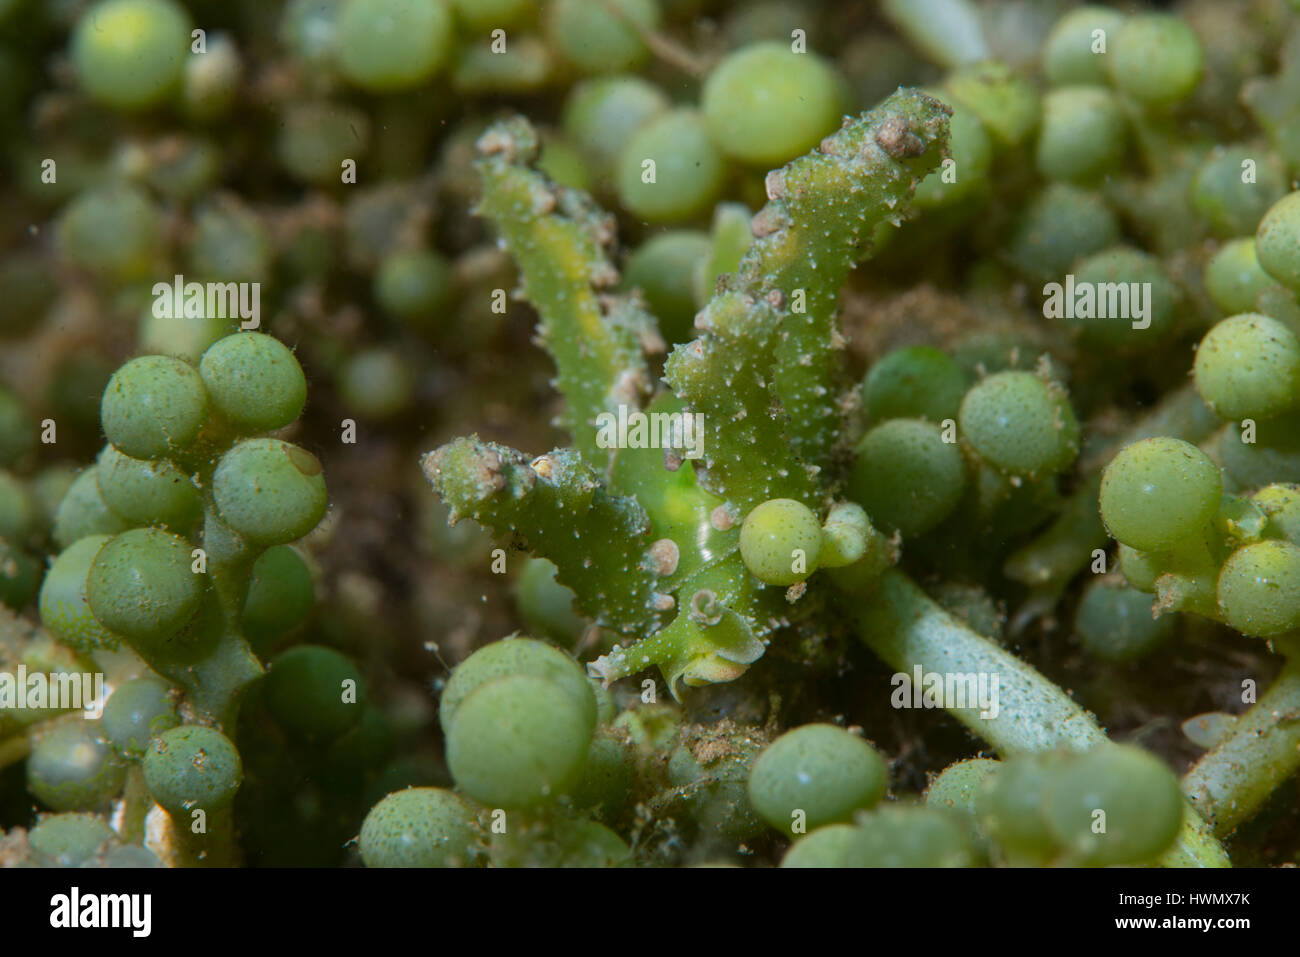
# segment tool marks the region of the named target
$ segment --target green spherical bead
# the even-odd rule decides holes
[[[1266,516],[1266,532],[1300,546],[1300,485],[1277,483],[1264,487],[1251,496],[1252,500]]]
[[[315,585],[311,570],[298,552],[292,546],[280,545],[266,549],[254,563],[241,618],[241,623],[246,636],[255,647],[263,646],[292,629],[305,619],[315,604]]]
[[[406,356],[394,348],[378,347],[361,351],[349,358],[340,371],[338,387],[340,394],[348,409],[361,417],[376,420],[389,419],[408,410],[414,399],[415,375]]]
[[[556,828],[557,854],[556,866],[568,868],[611,868],[625,866],[632,862],[632,852],[625,842],[613,831],[598,822],[582,819],[564,822]]]
[[[1275,418],[1256,422],[1254,428],[1246,432],[1238,421],[1229,423],[1228,434],[1219,445],[1225,473],[1242,488],[1256,488],[1275,482],[1300,483],[1300,417],[1289,413]]]
[[[194,525],[202,512],[198,491],[188,476],[168,460],[147,461],[128,456],[109,444],[97,459],[95,473],[98,489],[106,505],[121,516],[136,524],[159,524],[183,531]]]
[[[1281,164],[1272,154],[1247,146],[1215,146],[1197,170],[1191,184],[1192,206],[1198,214],[1206,219],[1217,236],[1230,237],[1253,233],[1265,213],[1286,191],[1285,172]],[[1245,173],[1248,165],[1253,175],[1247,179]]]
[[[183,71],[180,100],[182,110],[187,118],[200,122],[209,122],[228,115],[240,91],[243,78],[243,64],[236,41],[226,33],[218,33],[208,40],[205,53],[187,58]],[[175,175],[172,171],[164,169],[161,173]],[[206,174],[215,178],[213,170]]]
[[[338,12],[337,27],[339,66],[347,79],[366,90],[383,93],[421,86],[440,70],[449,58],[455,33],[452,11],[444,0],[344,0]]]
[[[1169,437],[1156,437],[1135,442],[1123,448],[1104,469],[1099,499],[1101,515],[1110,534],[1125,545],[1144,551],[1158,551],[1168,549],[1199,534],[1211,520],[1218,508],[1223,487],[1219,470],[1204,452],[1187,442]]]
[[[99,866],[106,868],[160,868],[164,866],[155,853],[141,845],[125,845],[117,847],[112,847],[105,853]]]
[[[286,544],[304,536],[316,526],[326,511],[328,499],[319,461],[305,449],[277,439],[251,439],[240,442],[221,457],[213,477],[213,494],[220,516],[235,532],[252,543],[263,545]]]
[[[767,40],[790,37],[795,28],[808,26],[805,7],[794,0],[759,0],[759,2],[730,5],[725,11],[722,27],[722,39],[728,47],[737,48]],[[670,7],[686,6],[690,10],[698,11],[700,0],[667,0],[666,5]]]
[[[1203,278],[1206,291],[1217,306],[1228,314],[1246,313],[1254,311],[1259,293],[1275,283],[1273,278],[1264,271],[1257,258],[1254,237],[1230,240],[1219,248],[1206,263]]]
[[[1049,180],[1083,182],[1095,180],[1116,168],[1122,159],[1126,144],[1126,121],[1118,101],[1108,89],[1094,86],[1070,86],[1052,90],[1044,97],[1042,119],[1036,150],[1036,165],[1039,172]]]
[[[94,99],[118,109],[138,109],[156,104],[175,89],[191,46],[191,23],[185,8],[169,0],[106,0],[93,6],[79,19],[71,37],[70,52],[72,61],[82,84]]]
[[[292,102],[282,108],[276,142],[276,154],[279,164],[296,180],[320,186],[332,186],[339,184],[343,163],[348,160],[360,161],[368,149],[370,128],[369,113],[335,102]]]
[[[574,610],[575,595],[573,591],[555,580],[557,569],[550,561],[537,557],[528,557],[525,562],[513,589],[517,608],[530,633],[541,635],[546,639],[571,648],[580,640],[587,627],[587,621]]]
[[[237,325],[236,319],[211,316],[185,317],[183,312],[157,315],[151,307],[141,313],[137,331],[137,346],[141,354],[165,356],[179,359],[196,366],[203,354],[213,343],[234,331]]]
[[[459,790],[488,807],[516,808],[532,806],[554,800],[578,780],[591,741],[592,727],[589,714],[553,681],[529,675],[514,675],[489,681],[476,688],[459,703],[446,743],[447,764]]]
[[[1272,637],[1300,628],[1300,546],[1290,541],[1269,540],[1246,545],[1232,553],[1221,569],[1217,585],[1218,604],[1226,623],[1245,634],[1260,637]]]
[[[654,30],[660,24],[660,12],[656,0],[613,0],[617,11],[611,11],[599,0],[555,0],[546,7],[546,30],[552,46],[566,60],[583,73],[612,73],[637,68],[649,58],[650,53],[637,28]]]
[[[681,813],[692,820],[707,837],[704,843],[719,841],[726,845],[754,840],[766,830],[766,824],[751,805],[748,795],[748,782],[753,765],[765,741],[750,728],[721,726],[717,732],[702,739],[686,732],[667,756],[668,783],[679,791]]]
[[[1097,5],[1085,5],[1070,11],[1057,20],[1043,45],[1042,66],[1049,83],[1054,86],[1086,84],[1100,84],[1108,82],[1107,60],[1110,41],[1125,20],[1125,15],[1114,9]]]
[[[1188,97],[1200,82],[1204,58],[1199,38],[1188,24],[1172,14],[1146,14],[1128,18],[1115,33],[1107,62],[1112,82],[1124,93],[1145,104],[1159,106],[1173,103]]]
[[[864,740],[836,726],[827,724],[809,724],[786,732],[763,751],[753,765],[748,782],[749,799],[755,810],[777,830],[793,835],[834,823],[848,823],[855,811],[871,807],[879,801],[887,785],[887,768],[878,753]]]
[[[931,782],[925,793],[926,806],[947,810],[960,810],[975,813],[977,796],[1003,764],[997,760],[976,758],[958,762],[948,767]]]
[[[794,53],[786,42],[762,42],[732,52],[708,74],[701,95],[701,106],[710,137],[731,159],[768,168],[777,167],[804,153],[839,127],[842,107],[840,87],[835,71],[824,61],[812,53]]]
[[[1075,287],[1095,291],[1094,317],[1066,319],[1066,323],[1077,331],[1081,342],[1094,349],[1138,351],[1152,349],[1167,339],[1175,324],[1179,292],[1156,258],[1133,248],[1118,246],[1093,254],[1075,266]],[[1141,290],[1139,298],[1128,293],[1136,286]]]
[[[1029,372],[1010,371],[988,376],[969,390],[959,411],[959,424],[964,438],[987,462],[1009,473],[1019,475],[1062,472],[1073,462],[1079,446],[1079,426],[1064,388]]]
[[[1294,291],[1300,291],[1300,191],[1290,193],[1276,202],[1265,214],[1259,223],[1255,236],[1257,257],[1262,268],[1277,281]]]
[[[579,779],[568,795],[574,806],[607,820],[619,814],[627,805],[636,782],[637,764],[637,749],[626,736],[606,728],[599,728],[593,738]]]
[[[638,76],[627,75],[594,78],[584,81],[573,88],[565,104],[562,123],[565,134],[588,158],[594,171],[603,176],[612,170],[624,146],[633,133],[656,116],[669,110],[669,98],[654,84]]]
[[[183,136],[174,142],[176,148],[156,157],[156,163],[144,171],[145,182],[166,200],[186,203],[196,201],[214,187],[221,175],[223,155],[215,140],[205,135]],[[212,62],[214,67],[208,75],[225,83],[239,68],[238,54],[234,52],[233,40],[213,37],[217,55]],[[191,64],[198,61],[193,77],[206,70],[202,55],[190,59]]]
[[[1065,183],[1053,183],[1032,199],[1016,223],[1007,250],[1008,259],[1018,272],[1033,281],[1059,281],[1078,258],[1115,244],[1120,235],[1119,222],[1114,213],[1099,194]]]
[[[96,649],[116,649],[121,638],[102,625],[92,612],[87,596],[87,577],[96,555],[111,538],[107,535],[92,535],[78,540],[63,550],[53,561],[43,580],[39,600],[39,611],[42,623],[60,642],[79,652],[89,652]]]
[[[878,568],[883,557],[882,538],[875,530],[865,510],[858,504],[851,502],[838,502],[832,507],[822,528],[822,540],[819,553],[819,562],[824,568],[834,569],[856,566],[854,574]]]
[[[358,776],[366,776],[368,771],[378,768],[392,757],[395,744],[394,729],[382,710],[372,701],[363,706],[360,718],[352,728],[332,741],[328,747],[329,774],[335,778],[340,790],[349,790]]]
[[[742,559],[749,572],[766,584],[786,586],[804,580],[817,569],[822,537],[821,524],[814,512],[800,502],[790,499],[774,499],[762,503],[750,511],[742,525],[739,544]]]
[[[921,418],[937,423],[946,418],[955,419],[962,399],[969,385],[965,371],[948,354],[930,346],[910,346],[892,351],[873,364],[864,381],[861,390],[864,410],[871,422],[878,422],[898,418]]]
[[[745,203],[721,202],[714,209],[709,237],[710,250],[692,266],[692,287],[695,306],[706,305],[716,291],[718,278],[738,272],[740,263],[754,242],[752,227],[753,213]],[[692,320],[690,337],[697,335]]]
[[[98,723],[74,719],[56,725],[37,740],[27,761],[27,782],[29,793],[47,807],[56,811],[89,810],[104,804],[121,790],[125,780],[125,767],[117,759],[107,741],[100,735]]]
[[[969,867],[975,865],[975,855],[970,838],[968,821],[961,815],[931,807],[890,805],[859,818],[857,828],[859,835],[853,843],[850,858],[854,866],[878,868],[918,867],[931,868]]]
[[[1197,349],[1194,366],[1196,388],[1206,403],[1222,418],[1238,420],[1245,418],[1268,419],[1300,405],[1300,341],[1283,323],[1258,313],[1248,313],[1223,319],[1207,333]]]
[[[711,209],[723,185],[725,170],[723,157],[707,134],[702,116],[698,111],[682,108],[664,113],[650,120],[629,138],[619,157],[615,179],[619,202],[633,215],[648,222],[669,223],[697,217]],[[653,181],[647,182],[653,162]]]
[[[43,526],[48,529],[52,524],[57,513],[58,507],[71,488],[81,470],[69,464],[57,464],[43,468],[29,479],[28,487],[32,497],[37,506]]]
[[[244,332],[220,339],[205,351],[199,364],[199,373],[216,410],[240,429],[257,432],[274,430],[289,424],[299,416],[306,401],[306,380],[301,367],[290,349],[273,337],[262,333]]]
[[[468,805],[455,793],[441,788],[421,787],[398,791],[388,795],[370,810],[361,827],[358,847],[366,867],[461,867],[471,863],[476,839],[474,815]]]
[[[687,342],[695,337],[694,320],[697,310],[694,292],[694,268],[712,255],[713,245],[709,236],[702,231],[685,229],[666,232],[653,237],[635,250],[629,258],[624,270],[623,286],[628,289],[640,289],[650,310],[659,321],[659,329],[669,343]]]
[[[320,69],[334,68],[333,60],[337,55],[337,19],[342,0],[290,0],[285,6],[279,25],[279,38],[287,50],[313,67]]]
[[[457,710],[468,695],[487,682],[502,677],[525,675],[544,679],[550,682],[578,708],[594,730],[596,720],[596,704],[591,685],[581,667],[571,658],[558,649],[543,642],[524,637],[511,637],[484,645],[455,667],[442,692],[439,704],[439,717],[444,733],[450,733]]]
[[[1019,756],[1006,762],[976,794],[976,811],[983,829],[1009,863],[1015,866],[1039,866],[1050,860],[1059,850],[1058,840],[1044,816],[1043,796],[1062,760],[1060,755],[1051,753]]]
[[[793,843],[780,862],[780,868],[839,868],[857,866],[852,860],[852,850],[860,837],[859,829],[849,824],[834,824],[808,833]]]
[[[27,844],[38,861],[44,865],[63,868],[81,867],[117,841],[117,834],[98,815],[86,813],[64,813],[46,816],[27,833]]]
[[[111,184],[82,191],[60,214],[56,228],[57,244],[63,255],[74,264],[110,281],[126,281],[144,279],[154,267],[161,243],[162,221],[158,209],[144,190],[132,184]]]
[[[279,724],[296,737],[306,739],[334,739],[349,730],[359,721],[366,699],[363,679],[351,661],[334,649],[320,646],[302,645],[285,652],[275,659],[266,678],[265,699],[269,710]]]
[[[101,403],[101,419],[104,431],[110,442],[126,455],[141,459],[161,458],[190,445],[198,435],[207,415],[208,397],[199,373],[191,366],[181,360],[162,356],[145,356],[130,360],[115,372],[105,390]]]
[[[218,276],[225,282],[265,282],[269,279],[273,252],[267,228],[253,211],[234,199],[202,206],[194,214],[194,223],[189,252],[191,270],[199,275]]]
[[[102,719],[104,733],[118,754],[127,759],[136,760],[142,758],[154,737],[179,725],[180,721],[169,683],[156,678],[145,677],[129,680],[114,690],[105,704]]]
[[[157,803],[170,814],[184,817],[187,822],[191,810],[200,809],[209,813],[229,807],[243,780],[243,769],[238,751],[229,739],[214,728],[192,725],[183,725],[164,732],[153,739],[143,761],[144,782]]]
[[[536,162],[537,168],[551,180],[559,185],[586,192],[591,190],[591,174],[584,158],[576,147],[558,134],[550,133],[543,136],[541,151]]]
[[[205,580],[193,571],[192,545],[182,538],[154,528],[139,528],[116,535],[102,546],[93,559],[86,580],[86,593],[91,611],[106,628],[129,639],[155,646],[175,634],[195,615],[203,595]]]
[[[58,505],[53,522],[52,537],[56,545],[65,548],[90,535],[113,535],[133,527],[126,518],[109,508],[100,494],[96,466],[80,471]]]
[[[1146,657],[1159,648],[1173,633],[1175,621],[1172,615],[1153,616],[1151,595],[1130,586],[1115,586],[1099,580],[1091,583],[1085,591],[1075,615],[1075,632],[1086,652],[1095,658],[1110,662],[1129,662]]]
[[[503,28],[526,25],[536,11],[537,5],[533,0],[453,0],[456,15],[462,25],[473,30],[486,32],[494,28]]]
[[[448,306],[452,289],[452,269],[446,258],[434,250],[421,248],[393,252],[382,260],[374,280],[373,296],[382,308],[400,319],[423,326],[433,324]]]
[[[960,67],[946,78],[944,87],[952,101],[968,110],[980,120],[995,145],[1001,149],[1022,144],[1039,122],[1041,111],[1040,95],[1034,84],[1025,76],[1000,61],[989,60]]]
[[[1175,775],[1157,758],[1137,747],[1125,745],[1104,745],[1084,755],[1073,756],[1054,774],[1043,791],[1043,815],[1055,838],[1071,860],[1093,866],[1130,865],[1154,861],[1174,842],[1184,819],[1184,801]]]
[[[1144,594],[1154,594],[1156,590],[1156,582],[1165,571],[1157,557],[1121,543],[1119,547],[1119,571],[1125,577],[1125,581]]]
[[[858,444],[847,487],[848,496],[863,506],[873,522],[885,528],[897,530],[907,537],[922,535],[936,527],[953,513],[961,499],[966,483],[966,467],[958,443],[945,441],[943,429],[938,425],[916,419],[892,419],[870,430]]]

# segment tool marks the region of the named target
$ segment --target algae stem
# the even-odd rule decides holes
[[[1300,769],[1300,657],[1292,653],[1274,684],[1237,722],[1231,735],[1204,755],[1189,771],[1183,780],[1184,793],[1220,836],[1228,834],[1258,811],[1276,787]]]
[[[954,717],[1005,756],[1061,748],[1083,751],[1109,741],[1091,714],[1074,701],[1061,688],[1026,663],[958,622],[925,594],[923,590],[897,569],[888,569],[873,590],[860,596],[849,610],[860,639],[894,669],[909,675],[918,664],[923,672],[950,675],[985,675],[991,688],[993,676],[997,676],[997,708],[981,714],[981,704],[946,708]],[[1160,860],[1165,867],[1230,867],[1229,860],[1207,825],[1189,806],[1177,844]]]

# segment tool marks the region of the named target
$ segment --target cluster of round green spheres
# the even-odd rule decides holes
[[[898,803],[883,805],[870,812],[858,815],[853,824],[834,824],[812,831],[794,843],[782,859],[781,868],[958,868],[974,866],[978,861],[978,854],[971,836],[969,823],[962,814],[939,808]]]
[[[1017,866],[1038,866],[1053,861],[1085,866],[1135,865],[1154,861],[1173,844],[1183,821],[1184,802],[1176,776],[1158,759],[1138,747],[1106,743],[1082,754],[1053,752],[1016,757],[989,775],[976,794],[975,808],[984,829],[1007,863]]]
[[[328,501],[319,463],[309,452],[283,440],[255,437],[259,433],[286,426],[299,416],[306,399],[305,375],[290,350],[269,335],[249,332],[220,338],[203,353],[197,367],[175,357],[145,356],[127,361],[109,380],[101,402],[101,423],[109,442],[95,464],[74,481],[55,513],[54,540],[63,547],[41,585],[41,619],[54,635],[76,648],[112,647],[124,637],[146,655],[178,660],[199,658],[216,638],[215,611],[206,576],[206,553],[194,537],[203,517],[203,490],[207,488],[218,520],[237,538],[257,550],[294,541],[309,532],[323,516]],[[253,611],[307,590],[300,568],[281,572],[275,582],[293,581],[271,595],[253,594]],[[291,606],[278,609],[278,620],[290,628],[296,621]]]
[[[459,790],[475,800],[490,807],[523,808],[553,801],[578,780],[596,725],[596,700],[589,681],[577,664],[557,649],[531,638],[513,637],[483,647],[457,666],[443,691],[438,711],[446,741],[448,767]]]
[[[1300,341],[1285,323],[1258,312],[1244,312],[1224,318],[1211,328],[1198,345],[1193,370],[1196,390],[1209,408],[1232,423],[1221,449],[1221,464],[1195,445],[1168,436],[1146,439],[1124,447],[1105,469],[1100,490],[1100,511],[1107,528],[1120,543],[1124,577],[1140,592],[1159,592],[1162,577],[1198,561],[1217,567],[1208,609],[1202,601],[1200,608],[1244,634],[1269,638],[1300,628],[1300,548],[1286,517],[1292,510],[1285,485],[1274,480],[1288,477],[1286,432],[1300,407]],[[1204,544],[1221,533],[1211,528],[1218,512],[1245,507],[1261,517],[1282,516],[1219,546],[1227,555],[1211,559]],[[1244,500],[1223,494],[1243,487],[1258,489]],[[1084,640],[1110,646],[1110,638],[1091,638],[1082,627]],[[1087,622],[1087,600],[1080,608],[1080,625]],[[1156,635],[1149,625],[1145,629],[1153,641]]]
[[[501,866],[530,865],[609,866],[626,862],[629,850],[613,832],[585,816],[626,800],[630,770],[626,740],[604,729],[596,736],[597,721],[613,717],[607,696],[600,715],[593,685],[571,657],[544,642],[521,636],[512,636],[479,648],[455,668],[440,694],[439,717],[446,743],[446,759],[456,790],[421,786],[390,793],[371,808],[359,832],[361,858],[368,867],[465,867],[489,859]],[[498,824],[505,813],[505,831],[493,830],[488,842],[488,817]]]
[[[653,0],[550,0],[540,18],[531,0],[339,0],[290,4],[282,24],[288,43],[328,89],[338,80],[397,109],[371,116],[356,103],[295,102],[281,110],[277,148],[281,164],[299,181],[337,185],[339,165],[386,135],[402,98],[470,61],[464,49],[506,28],[511,49],[525,49],[534,21],[544,33],[543,70],[582,78],[563,103],[563,135],[546,152],[546,171],[615,197],[633,221],[683,226],[648,238],[626,264],[624,288],[641,290],[670,342],[691,339],[701,280],[733,271],[739,258],[698,225],[734,185],[760,192],[758,174],[809,151],[838,126],[849,100],[846,80],[830,62],[780,41],[746,42],[711,66],[693,103],[629,72],[648,64],[665,5]],[[113,375],[100,403],[106,446],[63,496],[52,530],[59,548],[40,589],[39,613],[52,635],[78,652],[114,648],[122,638],[150,659],[190,665],[211,648],[217,611],[199,545],[211,530],[257,552],[238,622],[259,654],[304,619],[313,599],[313,568],[292,544],[316,527],[328,504],[320,462],[307,450],[272,435],[302,413],[307,382],[291,350],[269,335],[240,333],[131,360]],[[1213,598],[1221,619],[1246,635],[1279,636],[1300,628],[1300,492],[1279,478],[1300,409],[1300,340],[1284,320],[1268,315],[1261,294],[1300,287],[1300,193],[1286,194],[1286,167],[1262,157],[1258,185],[1240,177],[1254,144],[1203,149],[1187,169],[1189,203],[1222,242],[1205,267],[1204,291],[1227,316],[1207,331],[1195,354],[1195,389],[1232,428],[1219,460],[1193,443],[1163,436],[1128,444],[1101,476],[1100,517],[1120,546],[1126,585],[1105,578],[1086,585],[1075,610],[1075,637],[1091,656],[1118,663],[1149,655],[1171,634],[1173,617],[1152,618],[1150,596],[1173,561],[1213,544],[1218,565]],[[935,94],[953,102],[948,158],[957,178],[933,174],[918,184],[914,205],[935,218],[988,194],[1000,149],[1018,145],[1046,185],[1016,218],[1004,264],[1023,277],[1148,286],[1151,326],[1082,318],[1069,328],[1087,363],[1150,349],[1182,322],[1179,286],[1165,260],[1126,244],[1105,192],[1148,131],[1197,90],[1208,59],[1195,32],[1177,17],[1086,5],[1059,18],[1040,53],[1047,93],[991,62],[955,68]],[[730,778],[705,797],[746,795],[754,813],[795,842],[783,866],[957,866],[978,859],[977,831],[1010,863],[1146,864],[1171,842],[1183,809],[1169,771],[1139,749],[1111,746],[1083,755],[960,762],[933,782],[924,807],[878,806],[888,781],[883,760],[865,740],[831,724],[808,724],[787,732],[759,752],[742,783]],[[1081,430],[1063,386],[1041,373],[978,370],[928,346],[908,346],[875,363],[860,390],[867,425],[843,478],[855,515],[836,524],[796,499],[771,499],[750,510],[738,535],[743,565],[763,585],[795,586],[821,567],[841,565],[872,522],[907,539],[928,534],[961,510],[977,483],[1053,482],[1079,455]],[[510,638],[479,650],[453,671],[438,706],[454,786],[397,789],[374,806],[358,833],[367,866],[463,866],[480,856],[478,808],[550,809],[562,795],[591,810],[628,785],[627,743],[600,727],[592,683],[566,654],[529,638]],[[243,780],[239,753],[223,733],[183,721],[168,682],[140,677],[113,691],[100,729],[60,721],[35,740],[28,770],[30,792],[48,808],[72,812],[99,807],[121,788],[126,763],[140,762],[151,794],[171,814],[228,807]],[[91,101],[123,112],[196,102],[191,80],[197,70],[189,14],[176,0],[102,0],[86,5],[69,42],[71,69]],[[163,207],[138,185],[115,183],[80,192],[59,217],[56,241],[65,260],[101,281],[134,282],[150,274],[171,228]],[[358,667],[337,649],[307,644],[275,656],[258,694],[281,732],[312,750],[357,737],[369,705]],[[376,253],[371,297],[386,315],[427,330],[453,302],[453,265],[438,250],[402,241]],[[380,345],[341,360],[337,391],[363,417],[392,420],[412,404],[414,365],[397,349]],[[252,277],[270,269],[271,240],[235,217],[196,207],[189,253],[196,270]],[[30,836],[37,853],[72,866],[99,855],[113,833],[85,814],[49,817]],[[519,602],[547,635],[574,640],[581,624],[545,563],[527,569]],[[1264,530],[1227,548],[1215,517],[1243,501]],[[681,745],[670,757],[672,781],[685,790],[704,780],[697,757]],[[0,566],[27,523],[14,508],[0,514]],[[604,860],[600,826],[584,821],[565,838]],[[1234,440],[1257,428],[1264,441]]]
[[[565,131],[596,175],[598,185],[605,182],[631,216],[650,223],[674,223],[698,219],[712,209],[737,166],[761,170],[776,167],[808,151],[837,128],[848,103],[843,79],[832,66],[812,52],[796,51],[791,43],[757,42],[732,51],[710,70],[703,84],[698,105],[672,106],[657,87],[634,76],[599,76],[576,86],[567,99],[563,117]],[[650,53],[636,33],[592,0],[559,0],[548,8],[550,34],[562,54],[585,72],[607,74],[631,68]],[[658,8],[648,0],[622,0],[623,12],[634,22],[651,24]]]

